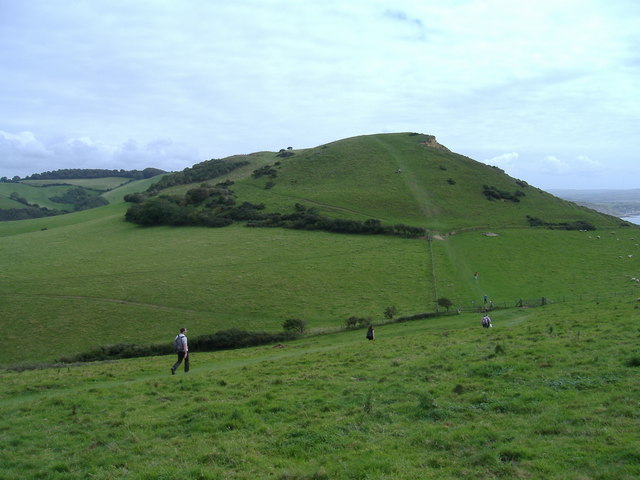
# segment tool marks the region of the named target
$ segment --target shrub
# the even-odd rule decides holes
[[[446,308],[447,311],[449,311],[449,309],[453,304],[453,303],[450,299],[443,297],[442,297],[437,300],[438,307],[439,306]]]
[[[347,319],[345,323],[347,328],[353,328],[360,327],[371,324],[371,318],[369,318],[352,316]]]
[[[282,326],[285,331],[292,332],[300,333],[301,334],[305,332],[306,328],[306,322],[301,319],[288,319],[284,321]]]
[[[124,201],[130,203],[142,203],[147,197],[147,195],[143,193],[130,193],[132,194],[128,194],[123,197]]]
[[[488,200],[507,200],[515,202],[519,202],[521,197],[525,196],[524,192],[520,191],[517,191],[512,194],[512,193],[506,191],[500,190],[494,186],[483,185],[483,190],[482,192]]]
[[[625,365],[628,367],[640,367],[640,357],[632,357],[625,362]]]
[[[253,171],[252,173],[252,177],[257,179],[262,177],[264,176],[268,176],[272,178],[276,178],[278,176],[278,172],[270,165],[264,165],[264,166],[260,168]]]
[[[355,328],[358,322],[358,318],[354,316],[350,317],[345,321],[346,328]]]

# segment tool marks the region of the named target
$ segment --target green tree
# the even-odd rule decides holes
[[[449,309],[453,304],[453,302],[447,298],[443,297],[442,297],[437,300],[437,304],[442,307],[446,308],[446,309],[448,313]]]
[[[306,328],[306,322],[301,319],[288,319],[283,322],[283,329],[286,331],[299,333],[301,334],[305,332]]]
[[[385,318],[389,320],[393,319],[393,318],[397,313],[397,308],[394,306],[389,306],[385,309],[384,314]]]

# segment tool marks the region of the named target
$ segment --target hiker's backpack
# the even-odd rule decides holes
[[[177,353],[185,351],[184,350],[184,349],[181,335],[177,335],[174,341],[174,348]]]

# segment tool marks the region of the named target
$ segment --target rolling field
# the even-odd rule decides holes
[[[282,345],[212,353],[193,352],[191,373],[168,373],[174,356],[156,357],[22,372],[0,371],[1,479],[181,479],[417,479],[537,478],[554,479],[634,479],[640,475],[638,398],[640,353],[637,343],[638,302],[618,299],[595,303],[548,305],[544,307],[494,312],[494,328],[485,330],[479,327],[479,315],[468,314],[378,327],[373,343],[364,339],[364,330],[307,338]]]
[[[24,335],[37,341],[28,349],[20,350],[20,360],[52,359],[66,349],[70,353],[107,343],[133,342],[142,343],[162,341],[179,325],[188,324],[193,334],[207,334],[232,326],[252,330],[280,330],[283,321],[289,318],[304,318],[312,329],[342,325],[351,315],[381,318],[386,306],[394,305],[403,313],[430,311],[427,270],[428,256],[425,242],[383,237],[338,236],[329,234],[239,227],[220,229],[190,228],[141,228],[124,222],[113,207],[105,207],[115,213],[106,217],[0,238],[0,254],[7,257],[0,280],[5,311],[1,321],[11,339],[17,341]],[[16,360],[16,352],[4,351],[0,356],[2,363]],[[11,332],[13,323],[21,325],[20,331]]]
[[[491,166],[421,144],[427,136],[396,134],[353,138],[293,153],[284,159],[271,151],[236,157],[251,163],[211,182],[231,180],[236,202],[264,203],[266,212],[289,212],[297,202],[332,217],[428,227],[425,238],[341,234],[277,228],[249,228],[240,223],[225,228],[141,226],[126,222],[123,195],[145,191],[156,179],[128,183],[103,194],[110,205],[60,216],[0,223],[0,324],[7,347],[0,351],[0,479],[257,479],[296,480],[361,479],[634,479],[640,477],[639,431],[640,231],[615,218],[580,208],[513,179]],[[80,364],[55,364],[55,360],[111,343],[169,344],[181,326],[187,326],[191,338],[231,328],[279,333],[286,319],[303,319],[308,334],[284,344],[217,352],[190,351],[192,372],[169,375],[173,355]],[[400,323],[384,323],[384,309],[395,306],[399,317],[434,311],[441,296],[462,313]],[[569,231],[527,227],[527,214],[553,223],[583,221],[599,227],[596,231]],[[376,341],[368,342],[363,329],[344,330],[345,322],[351,316],[369,318],[376,326]],[[506,193],[523,188],[519,201],[485,199],[483,183]],[[485,298],[501,309],[491,312],[495,328],[481,329],[479,309]],[[518,301],[544,298],[549,304],[534,308],[514,308]],[[200,182],[160,192],[181,197]],[[270,165],[278,174],[256,179],[253,170]]]
[[[0,208],[6,209],[15,208],[23,208],[24,205],[10,198],[11,194],[16,193],[21,197],[27,199],[29,203],[34,204],[51,209],[56,209],[61,210],[74,208],[71,204],[60,203],[51,201],[50,197],[61,196],[72,187],[63,185],[49,186],[45,188],[30,185],[22,183],[0,183]]]
[[[12,344],[25,336],[31,340],[29,348],[0,351],[0,364],[53,360],[106,344],[164,342],[179,325],[188,325],[193,335],[202,335],[233,327],[249,330],[279,331],[286,318],[303,318],[311,331],[339,328],[351,315],[381,321],[386,307],[395,306],[400,316],[435,311],[437,298],[445,297],[464,310],[480,305],[485,294],[498,306],[513,306],[520,299],[547,298],[551,301],[589,299],[616,294],[640,296],[638,285],[630,279],[640,277],[638,229],[630,227],[592,232],[572,232],[542,229],[494,229],[490,238],[481,231],[469,231],[431,241],[377,236],[359,236],[277,229],[257,229],[235,226],[220,229],[159,227],[143,228],[125,222],[122,195],[137,188],[131,185],[109,192],[113,205],[68,215],[0,224],[0,254],[4,258],[0,281],[3,310],[0,324]]]

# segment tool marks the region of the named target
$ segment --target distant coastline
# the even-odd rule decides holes
[[[640,225],[640,189],[614,190],[566,190],[549,190],[550,193],[566,200],[572,201],[582,206],[610,215],[616,216],[632,223]]]
[[[622,219],[635,224],[640,225],[640,215],[637,215],[635,216],[621,217]]]

